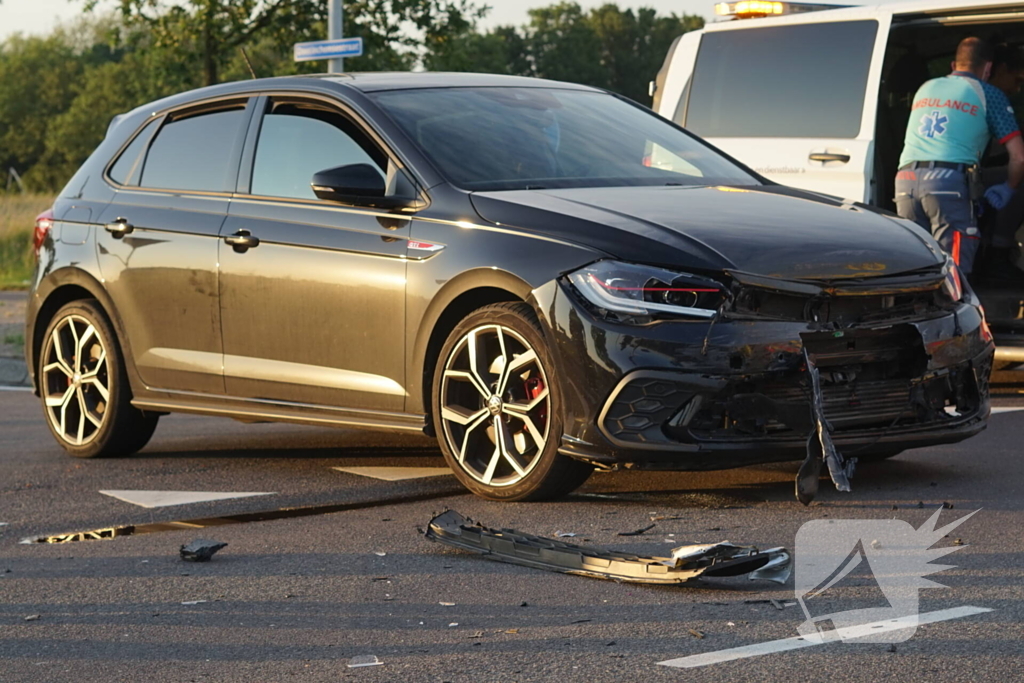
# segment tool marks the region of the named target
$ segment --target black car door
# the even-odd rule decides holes
[[[252,109],[247,96],[188,107],[151,120],[121,154],[108,173],[108,179],[119,187],[115,197],[98,221],[107,228],[98,232],[99,263],[106,285],[125,327],[139,376],[150,388],[222,394],[224,390],[219,306],[218,237],[237,178],[238,163]]]
[[[405,407],[405,256],[411,221],[378,210],[354,208],[317,199],[310,184],[315,172],[349,164],[370,164],[386,175],[389,156],[355,118],[331,101],[290,96],[270,96],[261,101],[259,115],[252,120],[240,177],[240,192],[232,201],[221,235],[221,310],[226,388],[231,396],[398,412]]]

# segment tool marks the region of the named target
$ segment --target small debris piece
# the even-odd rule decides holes
[[[180,547],[180,556],[182,560],[194,562],[205,562],[210,560],[215,553],[227,546],[227,543],[208,540],[198,539]]]
[[[577,533],[557,531],[555,534],[555,537],[563,538],[570,537],[576,537]]]
[[[357,668],[370,666],[383,665],[383,662],[378,659],[375,655],[361,655],[350,659],[347,665],[348,668]]]
[[[438,605],[445,606],[454,606],[457,604],[453,602],[448,602],[442,601],[438,603],[440,604]]]
[[[952,503],[944,502],[942,504],[942,508],[945,509],[954,509],[954,505]]]
[[[190,606],[192,605],[196,605],[208,602],[207,600],[197,600],[193,601],[185,601],[181,602],[182,605],[186,605]]]
[[[606,647],[614,646],[616,643],[616,641],[611,641],[607,643],[606,642]]]
[[[925,507],[923,501],[919,501],[917,504],[917,508],[919,509],[923,509]]]
[[[620,532],[616,535],[621,536],[639,536],[656,527],[656,524],[652,523],[651,525],[633,531],[627,532]]]
[[[10,524],[5,522],[0,522],[0,527],[7,526]]]
[[[692,629],[688,629],[689,633],[694,637],[698,639],[702,639],[706,636],[705,635],[704,633],[698,630]]]
[[[584,623],[592,621],[592,619],[587,618],[589,619],[584,619],[576,620],[569,623],[573,624],[577,624]]]
[[[478,631],[468,636],[465,636],[469,639],[476,639],[484,637],[484,632],[482,631]]]
[[[768,604],[772,601],[768,599],[753,599],[749,600],[744,600],[744,604]]]
[[[784,610],[784,606],[779,600],[775,599],[770,599],[769,602],[778,610]]]
[[[883,547],[882,546],[881,542],[876,539],[873,539],[870,544],[872,548],[876,549],[880,549]]]
[[[379,552],[374,552],[375,555],[379,557],[384,557],[386,556],[386,552],[382,552],[378,551]]]
[[[730,621],[728,623],[727,621],[727,626],[734,627],[737,625],[734,622]]]
[[[524,601],[522,603],[521,601],[520,607],[525,607],[529,606],[528,603],[529,602]]]
[[[650,516],[650,520],[655,522],[659,521],[682,520],[686,517],[680,516],[654,515]]]
[[[450,628],[456,627],[459,625],[458,622],[451,622],[453,623],[449,623],[448,626]]]
[[[891,643],[887,649],[887,652],[892,653],[893,653],[897,652],[897,647],[895,643],[892,644]]]
[[[29,615],[24,618],[24,621],[28,622],[33,621],[39,620],[41,618],[40,615]]]
[[[520,633],[518,628],[514,628],[512,629],[508,629],[504,631],[504,633],[509,634],[516,634]]]
[[[961,546],[965,544],[964,543],[961,538],[958,538],[953,541],[953,545],[957,546]]]
[[[375,577],[371,579],[372,581],[373,582],[390,581],[392,577]]]

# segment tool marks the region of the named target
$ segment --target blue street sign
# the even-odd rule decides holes
[[[330,40],[299,43],[294,45],[294,60],[298,62],[350,57],[357,57],[363,55],[363,39],[358,37],[335,40]]]

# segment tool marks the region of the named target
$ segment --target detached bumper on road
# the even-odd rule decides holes
[[[678,321],[637,326],[612,323],[591,314],[563,284],[552,283],[534,292],[539,307],[547,320],[561,368],[565,431],[560,452],[602,467],[708,470],[804,458],[812,428],[811,389],[802,355],[805,345],[820,372],[824,408],[836,446],[852,455],[892,453],[904,449],[961,441],[984,430],[989,412],[988,384],[994,347],[983,335],[981,311],[969,302],[935,317],[840,329],[814,323],[761,320]]]

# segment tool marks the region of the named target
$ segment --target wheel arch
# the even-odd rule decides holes
[[[533,287],[522,279],[506,271],[488,268],[465,272],[447,283],[432,300],[422,318],[415,341],[413,357],[418,362],[409,375],[417,385],[410,387],[409,397],[420,402],[420,406],[410,405],[407,412],[421,412],[427,414],[427,432],[433,436],[432,422],[429,418],[431,402],[430,397],[434,371],[442,348],[449,335],[458,323],[474,310],[494,303],[511,302],[528,302]]]
[[[36,366],[46,329],[56,312],[65,305],[74,301],[93,299],[97,301],[113,327],[117,336],[116,340],[132,384],[138,380],[134,372],[134,363],[127,343],[123,325],[112,301],[102,284],[92,274],[77,268],[67,267],[53,272],[44,279],[35,290],[33,297],[39,304],[30,320],[31,342],[27,349],[31,355],[26,359],[34,392],[39,395],[38,379],[36,375]]]

